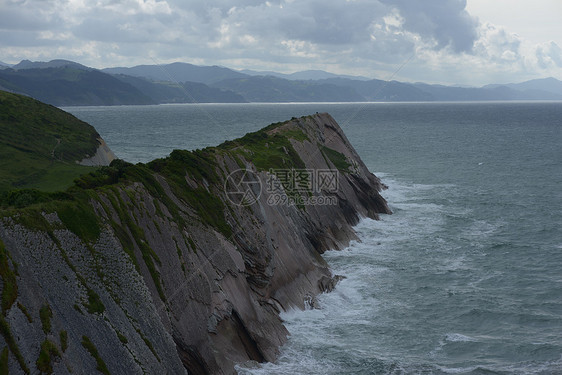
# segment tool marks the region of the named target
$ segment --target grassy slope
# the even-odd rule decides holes
[[[165,178],[174,195],[194,210],[199,221],[216,229],[227,237],[231,234],[231,227],[225,220],[225,203],[219,197],[225,188],[219,175],[224,173],[219,166],[219,160],[225,157],[231,157],[237,162],[240,168],[246,168],[242,159],[249,160],[261,171],[306,168],[305,164],[291,144],[290,139],[302,142],[309,138],[300,128],[281,123],[276,123],[232,141],[228,141],[218,146],[193,151],[175,150],[166,158],[156,159],[146,164],[139,163],[135,165],[119,160],[114,160],[110,166],[98,168],[77,178],[80,170],[64,170],[74,165],[47,159],[53,166],[40,182],[45,186],[52,183],[48,191],[55,191],[70,187],[66,192],[44,193],[25,190],[14,191],[9,194],[0,195],[0,209],[33,207],[33,211],[58,212],[61,219],[68,227],[82,238],[81,230],[74,230],[69,227],[75,224],[80,225],[80,218],[85,215],[92,218],[85,227],[94,228],[97,220],[87,201],[97,197],[99,193],[114,195],[118,188],[123,188],[134,182],[141,182],[153,197],[161,200],[171,214],[178,225],[182,226],[190,212],[180,214],[181,208],[171,200],[155,177],[155,173]],[[345,156],[334,150],[323,147],[322,152],[343,172],[349,172]],[[64,220],[64,209],[70,207],[72,220]],[[68,180],[61,187],[62,171],[68,172]],[[23,162],[12,162],[7,165],[13,170]],[[194,181],[196,186],[186,182],[186,173]],[[288,195],[301,194],[286,187]],[[115,202],[115,207],[125,207]],[[142,238],[142,233],[137,233],[137,238]],[[295,121],[307,121],[302,118]],[[4,214],[11,214],[6,210]]]
[[[50,191],[63,190],[72,185],[72,181],[81,174],[91,171],[91,167],[78,166],[75,162],[95,153],[98,143],[96,139],[99,135],[92,126],[57,108],[27,97],[0,91],[0,192],[16,188],[36,188],[40,190]]]

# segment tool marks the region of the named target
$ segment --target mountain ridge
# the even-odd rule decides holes
[[[321,70],[310,70],[300,71],[292,73],[280,73],[272,71],[256,71],[244,69],[239,72],[252,76],[271,76],[293,80],[316,80],[334,78],[345,78],[359,80],[370,80],[370,78],[360,76],[346,75],[336,74],[328,72]]]
[[[159,65],[141,65],[128,68],[118,67],[98,70],[65,60],[54,60],[48,63],[23,61],[12,67],[0,68],[0,85],[3,89],[28,95],[55,105],[108,105],[131,104],[198,103],[288,102],[364,102],[375,101],[388,102],[411,101],[417,102],[434,101],[558,100],[562,100],[562,82],[551,77],[514,84],[492,84],[479,87],[466,87],[378,80],[334,74],[322,71],[314,70],[285,74],[270,72],[236,71],[225,67],[213,66],[199,66],[181,62]],[[98,75],[98,80],[92,80],[85,86],[68,79],[59,80],[57,76],[73,70],[82,71],[84,75]]]
[[[157,81],[168,81],[178,83],[187,81],[208,84],[214,83],[223,79],[236,78],[244,78],[246,75],[227,68],[216,66],[199,66],[187,63],[175,62],[175,63],[159,65],[142,65],[129,68],[120,67],[100,69],[103,72],[114,74],[122,74],[131,76],[142,77]]]
[[[71,67],[84,70],[95,70],[79,63],[68,60],[60,59],[56,59],[48,62],[34,61],[27,60],[23,60],[17,64],[11,66],[11,68],[15,70],[38,69],[56,68],[63,67]]]
[[[94,69],[86,69],[72,65],[65,64],[62,66],[37,68],[33,67],[17,70],[10,68],[0,70],[0,86],[11,91],[27,95],[46,103],[59,106],[86,105],[115,105],[138,104],[155,104],[150,98],[132,86],[104,73]]]

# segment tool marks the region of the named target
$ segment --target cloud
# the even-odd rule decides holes
[[[520,51],[522,41],[520,37],[507,31],[505,28],[496,26],[488,23],[482,25],[479,31],[480,35],[479,39],[475,43],[474,48],[475,54],[494,62],[499,62],[512,61],[521,58]]]
[[[562,68],[562,48],[552,41],[547,43],[537,46],[536,52],[537,62],[540,67],[544,69],[555,68]]]
[[[11,31],[48,31],[53,35],[70,33],[76,40],[89,41],[136,43],[167,43],[175,40],[178,44],[188,41],[201,43],[197,47],[220,49],[223,56],[228,57],[230,47],[235,49],[247,45],[260,45],[263,50],[270,49],[280,51],[287,48],[294,50],[295,44],[304,43],[322,50],[353,49],[357,52],[366,51],[386,52],[392,55],[413,48],[411,35],[417,34],[424,38],[434,38],[436,48],[452,47],[457,52],[465,50],[472,44],[471,19],[464,10],[463,2],[455,0],[438,1],[432,0],[423,2],[360,0],[335,1],[315,0],[302,1],[284,0],[239,0],[234,7],[231,1],[221,0],[200,1],[162,0],[99,0],[95,2],[80,0],[28,0],[23,3],[11,0],[1,16],[2,28]],[[389,25],[387,20],[399,17],[402,23]],[[37,41],[46,39],[34,37]],[[376,25],[384,26],[377,30]]]
[[[249,35],[278,43],[288,40],[308,42],[318,45],[322,48],[331,49],[331,46],[339,48],[360,44],[382,44],[374,50],[380,51],[389,48],[404,49],[397,43],[404,42],[405,47],[412,48],[411,36],[416,35],[430,40],[435,50],[449,47],[456,53],[470,50],[477,35],[476,31],[477,23],[464,9],[464,2],[456,0],[415,2],[409,1],[382,1],[364,0],[330,1],[311,0],[307,1],[254,1],[249,4],[228,8],[209,2],[206,15],[210,13],[209,9],[216,9],[222,17],[220,29],[227,30],[229,35]],[[401,21],[394,24],[388,24],[388,20],[394,19]],[[385,37],[390,37],[394,42],[385,42]],[[197,12],[206,14],[200,6]],[[378,30],[375,25],[382,25]],[[386,52],[395,53],[394,49]],[[360,46],[363,51],[366,46]]]
[[[57,1],[45,0],[47,1],[28,1],[20,0],[16,1],[12,0],[7,1],[1,0],[0,3],[1,8],[0,15],[0,30],[11,31],[15,33],[22,32],[26,32],[51,29],[60,29],[65,24],[64,19],[57,10],[59,7]],[[29,8],[33,5],[33,9]]]
[[[178,61],[287,72],[306,69],[323,69],[336,72],[384,78],[408,61],[401,79],[424,80],[428,77],[440,77],[439,71],[461,78],[485,74],[474,70],[525,72],[559,69],[562,60],[559,46],[555,43],[530,46],[521,38],[502,27],[481,23],[467,12],[465,0],[243,0],[234,2],[227,0],[2,0],[0,16],[0,60],[14,62],[27,58],[65,58],[96,67]]]
[[[438,49],[449,47],[456,53],[465,52],[470,52],[477,37],[478,20],[466,11],[466,0],[426,0],[422,1],[400,0],[380,0],[386,4],[395,7],[403,18],[403,25],[406,30],[418,34],[424,38],[431,38],[436,41],[435,48]]]

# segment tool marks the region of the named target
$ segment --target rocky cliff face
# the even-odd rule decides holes
[[[101,137],[97,137],[97,141],[99,145],[96,150],[96,152],[93,156],[85,158],[78,162],[78,164],[89,166],[108,166],[112,161],[116,159],[116,157],[113,152],[106,143]]]
[[[320,254],[329,249],[340,249],[356,238],[352,227],[361,218],[390,212],[379,192],[383,186],[367,169],[335,121],[325,113],[276,124],[218,147],[195,152],[175,151],[168,158],[137,166],[118,163],[78,182],[72,197],[58,197],[21,209],[6,209],[0,220],[0,267],[2,298],[0,362],[14,374],[43,372],[68,373],[156,373],[233,374],[235,363],[273,361],[288,335],[278,313],[293,307],[304,308],[306,301],[334,286],[333,276]]]

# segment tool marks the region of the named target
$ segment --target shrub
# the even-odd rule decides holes
[[[52,315],[53,317],[52,311],[49,306],[46,304],[41,307],[39,312],[43,330],[45,334],[49,334],[51,330],[51,321]]]
[[[41,373],[52,374],[53,370],[52,365],[52,360],[57,357],[60,358],[60,353],[58,349],[54,343],[46,339],[41,345],[41,349],[36,364],[37,368],[39,369]]]
[[[100,356],[95,346],[92,342],[87,336],[83,336],[82,339],[82,345],[91,355],[96,361],[97,365],[96,369],[106,375],[110,374],[106,364],[105,363]]]

